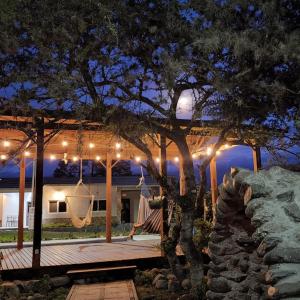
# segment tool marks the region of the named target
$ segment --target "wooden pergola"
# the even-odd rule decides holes
[[[32,268],[40,268],[42,220],[43,181],[44,159],[71,159],[75,161],[79,159],[105,161],[106,173],[106,242],[111,243],[112,184],[112,175],[113,161],[124,160],[141,160],[146,159],[141,151],[104,128],[101,124],[87,121],[80,121],[73,119],[59,119],[39,117],[22,117],[7,115],[1,115],[0,120],[0,157],[3,161],[9,158],[16,158],[20,161],[19,202],[18,234],[17,249],[23,249],[23,225],[25,178],[26,158],[29,157],[35,160],[35,188],[33,196],[34,213],[33,247],[32,254]],[[176,160],[180,163],[179,153],[176,145],[163,136],[149,136],[144,138],[153,155],[157,160],[161,174],[167,177],[167,160]],[[219,130],[215,123],[209,123],[196,122],[192,129],[192,134],[188,136],[189,147],[196,156],[207,148],[207,143]],[[210,166],[212,201],[215,206],[218,193],[217,183],[216,156],[211,161]],[[261,168],[260,148],[258,147],[253,150],[253,162],[255,171]],[[178,120],[181,127],[186,127],[190,121],[184,120]],[[161,218],[161,235],[163,232],[164,216],[162,209]],[[233,136],[229,144],[235,145],[235,140]]]

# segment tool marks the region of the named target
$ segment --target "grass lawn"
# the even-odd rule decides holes
[[[77,239],[90,238],[105,237],[105,233],[104,231],[96,232],[90,232],[86,231],[74,232],[66,231],[60,232],[52,231],[48,229],[49,230],[43,230],[42,233],[42,240],[56,240]],[[4,230],[0,231],[0,243],[15,242],[17,239],[17,230]],[[116,231],[112,230],[112,236],[124,236],[129,235],[129,231]],[[24,241],[31,241],[32,239],[32,233],[25,229],[24,234]]]

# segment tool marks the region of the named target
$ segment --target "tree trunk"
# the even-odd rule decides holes
[[[193,162],[185,137],[176,142],[176,144],[181,154],[180,167],[180,191],[179,204],[182,210],[180,238],[180,245],[185,255],[190,267],[190,274],[192,287],[195,287],[201,283],[204,275],[203,266],[203,260],[201,252],[201,249],[196,249],[193,239],[193,225],[195,217],[196,187]]]

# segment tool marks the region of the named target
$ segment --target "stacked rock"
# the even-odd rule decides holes
[[[212,260],[210,264],[207,299],[300,299],[300,187],[300,174],[291,172],[278,167],[274,167],[267,171],[261,171],[257,174],[244,170],[233,169],[230,175],[225,175],[218,200],[214,227],[209,245],[210,255]]]

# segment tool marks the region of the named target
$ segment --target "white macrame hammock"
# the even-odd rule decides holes
[[[65,201],[68,206],[69,214],[70,214],[72,223],[74,227],[79,228],[90,225],[92,221],[93,207],[95,196],[92,194],[90,192],[86,185],[83,183],[82,176],[82,160],[81,158],[80,167],[80,178],[78,182],[75,187],[73,194],[65,196]],[[90,200],[90,204],[87,211],[86,215],[82,218],[77,215],[76,214],[72,206],[73,206],[73,202],[75,199],[84,200]]]
[[[142,175],[140,179],[139,185],[136,187],[140,187],[141,188],[140,197],[139,206],[136,224],[144,224],[152,212],[153,211],[150,207],[149,204],[149,200],[153,199],[152,198],[149,190],[145,182],[145,177],[144,179],[143,170],[141,166],[141,171]]]

